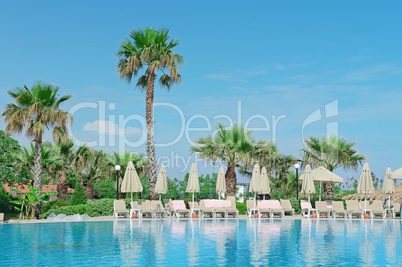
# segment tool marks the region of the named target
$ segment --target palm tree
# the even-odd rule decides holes
[[[259,143],[257,143],[252,139],[251,132],[243,127],[243,125],[234,125],[232,129],[227,129],[223,124],[219,123],[217,127],[217,132],[216,137],[214,136],[201,137],[196,140],[196,146],[189,148],[192,153],[196,152],[200,153],[201,158],[214,161],[221,160],[227,164],[227,170],[225,174],[226,186],[228,195],[235,195],[236,191],[237,178],[236,175],[235,168],[246,165],[253,160],[254,151],[256,151]]]
[[[108,158],[108,154],[100,150],[92,150],[88,156],[86,163],[85,171],[84,171],[87,175],[87,182],[86,191],[88,200],[93,200],[93,192],[94,184],[95,180],[100,179],[105,179],[109,178],[108,174],[110,173],[107,167]]]
[[[41,160],[42,168],[45,172],[42,172],[43,177],[49,177],[53,176],[58,169],[61,163],[62,163],[62,159],[57,155],[53,153],[53,149],[52,144],[46,142],[42,144],[41,155]],[[23,146],[21,150],[15,152],[13,155],[15,158],[17,163],[16,167],[21,170],[24,170],[32,176],[34,172],[34,167],[32,164],[35,158],[35,149],[33,143],[28,147]]]
[[[62,142],[56,142],[54,148],[55,153],[61,158],[60,171],[57,187],[60,199],[66,200],[67,194],[67,170],[68,170],[72,167],[72,163],[74,160],[75,155],[74,150],[74,140],[70,138],[66,141]]]
[[[153,110],[154,96],[154,84],[158,72],[162,72],[159,81],[160,86],[169,89],[173,84],[181,82],[181,77],[178,72],[178,68],[183,62],[183,58],[179,54],[175,54],[172,49],[178,45],[179,41],[175,39],[170,40],[169,30],[165,29],[155,30],[148,27],[143,30],[132,30],[129,35],[128,39],[122,43],[117,53],[119,59],[117,70],[120,74],[120,79],[125,79],[130,83],[132,78],[137,75],[142,68],[146,68],[145,72],[137,81],[136,86],[146,91],[146,116],[147,138],[148,174],[148,180],[150,188],[150,195],[151,199],[158,199],[155,190],[157,165],[155,157]],[[164,72],[168,70],[169,74]]]
[[[9,95],[14,98],[13,103],[7,104],[6,108],[2,115],[5,116],[6,128],[6,133],[20,133],[26,128],[25,134],[28,138],[32,138],[35,143],[33,178],[34,182],[33,185],[34,189],[40,189],[42,186],[41,182],[42,174],[42,162],[41,153],[43,136],[45,129],[53,129],[52,133],[54,141],[60,141],[65,139],[68,135],[67,125],[72,122],[72,116],[67,112],[60,109],[60,105],[73,96],[69,95],[58,97],[59,87],[41,82],[36,82],[30,90],[25,84],[22,88],[18,87],[12,90],[8,91]],[[40,194],[39,190],[36,194]]]
[[[342,137],[333,136],[327,137],[323,136],[321,139],[316,137],[311,137],[305,141],[306,147],[300,151],[303,155],[303,161],[305,164],[309,164],[313,166],[323,166],[331,172],[340,167],[344,168],[345,170],[350,169],[356,170],[359,165],[366,159],[366,155],[358,154],[357,150],[353,148],[356,142],[349,142]],[[323,195],[328,198],[332,197],[333,193],[333,183],[324,183],[323,186],[324,190]]]

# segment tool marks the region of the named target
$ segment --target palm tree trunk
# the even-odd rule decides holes
[[[41,148],[42,142],[40,141],[35,141],[34,156],[34,161],[33,180],[33,187],[34,189],[38,189],[42,188],[42,180],[41,182],[42,176],[42,165]],[[38,196],[42,193],[39,191],[35,193]]]
[[[67,183],[66,174],[66,170],[63,170],[60,175],[60,176],[57,187],[58,193],[58,197],[63,200],[66,200],[67,194]]]
[[[87,199],[88,201],[92,201],[93,199],[93,194],[94,182],[92,178],[93,177],[89,177],[88,182],[86,188]]]
[[[148,179],[150,192],[150,196],[151,200],[157,200],[157,194],[155,193],[156,175],[157,168],[156,163],[155,155],[154,132],[153,111],[154,95],[154,91],[155,73],[151,72],[153,73],[148,74],[148,78],[146,88],[146,116],[147,138],[147,144],[148,166]]]
[[[333,197],[334,190],[333,189],[334,184],[330,182],[326,182],[328,183],[323,183],[323,198],[329,199]]]
[[[36,189],[41,189],[42,187],[42,163],[41,150],[42,140],[37,140],[39,141],[35,141],[34,156],[34,160],[33,181],[33,188]],[[35,217],[38,218],[41,211],[41,203],[37,203],[39,204],[35,206]],[[41,192],[42,191],[37,191],[35,195],[40,196]]]
[[[236,192],[236,186],[237,182],[235,168],[234,164],[228,164],[227,169],[225,176],[226,185],[227,195],[230,196],[235,196]]]

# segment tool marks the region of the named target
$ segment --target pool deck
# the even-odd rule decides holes
[[[247,219],[258,220],[258,218],[251,218],[246,215],[239,215],[239,218],[198,218],[179,218],[181,219],[175,218],[148,218],[136,219],[122,218],[116,219],[115,217],[111,216],[89,217],[83,221],[118,221],[141,220],[210,220],[223,219],[228,220]],[[62,222],[77,222],[77,220],[68,220],[52,221],[48,219],[43,219],[39,220],[9,220],[4,222],[4,224],[30,223],[41,223]],[[314,218],[310,218],[310,220],[359,220],[388,221],[390,218],[382,219],[360,219],[352,218],[354,219],[345,218],[347,219],[341,218],[337,218],[335,219],[331,217],[329,218],[319,218],[321,219]],[[300,215],[290,215],[283,218],[276,217],[272,219],[279,220],[296,220],[298,219],[309,220],[309,218],[306,218],[299,214]],[[398,216],[397,218],[391,218],[392,221],[401,220]],[[272,218],[262,218],[259,220],[268,220]]]

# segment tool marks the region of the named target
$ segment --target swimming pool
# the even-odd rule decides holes
[[[32,224],[0,224],[0,266],[30,265],[39,266],[57,266],[61,265],[76,266],[106,265],[110,266],[145,265],[261,265],[284,266],[351,265],[355,266],[392,265],[402,265],[402,253],[396,249],[402,246],[400,221],[321,220],[260,220],[147,220],[87,222],[36,223]]]

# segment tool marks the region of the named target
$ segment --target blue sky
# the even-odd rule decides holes
[[[188,150],[190,144],[185,132],[181,132],[183,122],[193,128],[215,127],[218,120],[226,123],[250,120],[249,127],[261,129],[253,135],[258,138],[276,141],[282,153],[299,156],[303,136],[320,136],[336,129],[339,135],[357,142],[356,148],[368,157],[367,161],[375,175],[383,179],[387,166],[394,170],[402,166],[400,134],[402,127],[400,105],[402,98],[402,62],[400,54],[402,39],[398,33],[402,20],[400,15],[402,4],[397,1],[378,2],[374,1],[280,1],[258,1],[251,4],[244,1],[183,1],[147,3],[142,1],[121,1],[114,3],[107,1],[73,1],[64,3],[51,1],[1,1],[0,6],[0,96],[0,107],[11,101],[6,93],[8,89],[41,80],[59,85],[61,94],[73,94],[74,98],[63,107],[68,110],[75,107],[73,134],[79,140],[88,142],[105,140],[103,148],[107,151],[123,150],[145,152],[143,121],[145,110],[145,95],[131,84],[120,80],[116,71],[116,50],[131,30],[148,26],[156,28],[165,27],[170,29],[171,36],[181,39],[175,52],[184,56],[185,64],[181,67],[182,83],[169,91],[156,89],[155,103],[165,103],[155,109],[155,135],[157,144],[174,143],[157,149],[157,157],[164,163],[175,165],[167,169],[168,176],[182,178],[189,169],[184,163],[172,164],[172,160],[193,162]],[[114,135],[103,133],[96,132],[100,120],[115,123],[121,128],[114,131]],[[191,141],[212,131],[204,129],[187,133]],[[217,168],[205,167],[198,163],[199,173],[217,172]],[[341,176],[358,176],[358,172],[337,170]],[[134,143],[136,147],[119,146],[125,139]],[[30,142],[23,135],[17,138],[24,144]],[[105,108],[104,116],[98,116],[103,104]],[[240,176],[240,182],[248,181]]]

